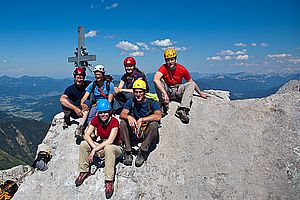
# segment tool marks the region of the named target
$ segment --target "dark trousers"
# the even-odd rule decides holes
[[[148,151],[151,144],[153,140],[157,138],[158,134],[158,126],[159,126],[158,122],[154,121],[153,122],[149,122],[149,123],[144,133],[144,136],[143,141],[141,145],[141,149],[144,151]],[[132,150],[130,140],[131,142],[131,138],[133,138],[137,140],[137,138],[129,125],[125,120],[121,120],[120,125],[120,134],[122,134],[124,140],[125,146],[125,151],[130,151]]]

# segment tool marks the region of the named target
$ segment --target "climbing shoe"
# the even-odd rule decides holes
[[[137,167],[141,167],[146,159],[146,153],[148,153],[140,149],[138,151],[137,157],[135,161],[135,166]]]
[[[180,108],[180,107],[176,110],[175,115],[175,116],[179,118],[182,122],[182,123],[187,124],[189,123],[189,119],[188,114],[189,110],[186,108]]]
[[[161,107],[162,117],[166,117],[164,116],[168,115],[169,106],[167,105],[162,105]]]
[[[69,128],[68,127],[68,126],[66,122],[63,122],[63,129]]]
[[[123,164],[128,165],[126,166],[131,166],[133,161],[133,157],[131,152],[125,152],[124,155]]]
[[[77,187],[80,186],[89,175],[89,172],[80,172],[80,173],[75,182],[75,184]]]
[[[113,193],[113,181],[107,181],[106,179],[105,184],[105,191],[106,199],[112,198],[111,197]]]
[[[81,125],[79,125],[76,129],[74,133],[75,137],[75,138],[80,139],[84,138],[83,137],[83,126]]]

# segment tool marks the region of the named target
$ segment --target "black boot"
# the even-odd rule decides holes
[[[180,107],[176,110],[175,115],[175,116],[179,118],[182,122],[182,123],[187,124],[189,123],[189,116],[188,118],[189,109],[187,108]]]
[[[139,148],[137,157],[135,161],[135,166],[138,167],[142,166],[144,162],[146,159],[147,152],[140,149]]]

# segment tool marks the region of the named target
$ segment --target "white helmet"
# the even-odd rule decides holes
[[[97,65],[95,66],[93,71],[95,71],[93,72],[99,71],[103,73],[105,73],[105,69],[104,65],[98,64],[100,65]]]

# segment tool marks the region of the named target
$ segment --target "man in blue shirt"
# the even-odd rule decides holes
[[[158,127],[161,116],[160,106],[159,103],[151,99],[145,98],[146,86],[145,81],[141,80],[136,80],[133,85],[134,99],[130,100],[126,102],[122,111],[120,115],[120,119],[122,119],[120,123],[120,132],[123,137],[125,145],[125,151],[123,163],[126,165],[132,165],[133,158],[132,153],[132,149],[130,141],[133,136],[137,139],[142,139],[143,141],[139,150],[137,157],[134,164],[138,167],[142,166],[145,160],[148,153],[149,147],[152,142],[158,135]]]
[[[108,100],[111,104],[113,100],[114,87],[113,83],[105,75],[105,67],[102,65],[96,65],[94,68],[94,75],[96,80],[92,83],[89,84],[83,97],[81,100],[81,106],[84,106],[84,101],[88,99],[88,98],[92,93],[93,98],[96,102],[93,102],[94,104],[91,110],[88,117],[88,121],[89,123],[96,114],[96,105],[97,101],[101,99],[108,99]]]

